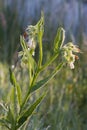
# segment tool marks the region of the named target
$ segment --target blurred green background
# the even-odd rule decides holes
[[[53,41],[58,27],[62,26],[66,31],[66,38],[65,43],[68,41],[72,41],[79,46],[83,53],[79,56],[79,60],[75,62],[76,66],[75,69],[71,70],[67,67],[62,70],[43,90],[48,89],[48,93],[45,99],[38,109],[36,114],[31,118],[31,121],[27,127],[27,130],[87,130],[87,0],[32,0],[0,0],[0,102],[9,100],[8,93],[10,93],[10,89],[11,85],[9,79],[9,73],[8,71],[9,65],[16,64],[17,60],[17,54],[20,49],[20,45],[19,41],[21,33],[22,35],[27,26],[31,24],[35,25],[40,18],[41,10],[45,11],[44,12],[45,18],[45,32],[44,36],[43,41],[44,56],[43,63],[48,59],[51,54],[51,50],[53,46]],[[28,81],[27,73],[25,70],[21,70],[19,66],[17,66],[15,74],[16,72],[17,79],[21,85],[27,85]],[[50,73],[57,63],[57,60],[54,65],[48,69],[48,73]],[[34,96],[34,98],[40,94],[42,90],[39,90]],[[45,77],[45,71],[41,76]],[[26,93],[27,89],[23,88]],[[36,52],[39,51],[37,47]],[[0,113],[2,112],[0,106]],[[24,78],[26,75],[26,79]],[[1,126],[1,130],[3,129]],[[36,57],[37,59],[37,52]]]

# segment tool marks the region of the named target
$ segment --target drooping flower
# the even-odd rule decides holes
[[[79,46],[77,46],[70,42],[71,43],[68,43],[62,47],[61,51],[62,53],[61,52],[62,56],[62,60],[67,63],[70,67],[72,69],[74,69],[75,66],[74,65],[75,60],[79,58],[78,57],[75,53],[80,53],[81,52],[79,48],[77,47]]]

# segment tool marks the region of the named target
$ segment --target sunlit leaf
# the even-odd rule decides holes
[[[65,30],[64,29],[60,27],[60,29],[59,27],[54,41],[54,52],[58,52],[59,48],[62,47],[63,44],[65,39]]]

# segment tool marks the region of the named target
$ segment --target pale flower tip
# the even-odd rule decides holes
[[[35,52],[33,52],[32,55],[33,57],[35,54]]]
[[[70,68],[73,69],[75,68],[73,63],[71,62],[70,64]]]
[[[30,50],[30,48],[28,47],[29,52]]]
[[[13,65],[10,67],[13,69],[16,67]]]

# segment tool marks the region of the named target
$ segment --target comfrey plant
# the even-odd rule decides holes
[[[43,99],[45,97],[46,93],[44,93],[33,103],[29,105],[29,100],[33,93],[47,84],[60,70],[66,64],[68,64],[72,70],[73,68],[74,70],[74,65],[75,59],[78,59],[78,56],[75,54],[77,53],[81,52],[80,51],[77,46],[72,43],[71,42],[64,45],[63,45],[65,37],[65,32],[63,28],[59,28],[56,35],[53,46],[53,56],[49,58],[50,59],[43,64],[42,62],[43,60],[43,55],[42,40],[44,32],[44,18],[43,13],[38,23],[34,26],[28,26],[23,36],[20,36],[20,42],[22,47],[22,51],[19,52],[19,56],[21,59],[21,65],[22,67],[26,67],[28,72],[29,72],[29,84],[28,89],[23,99],[23,93],[20,84],[18,83],[14,73],[11,69],[9,69],[10,75],[10,80],[12,85],[12,89],[11,100],[9,104],[5,105],[1,103],[0,106],[1,106],[3,110],[3,114],[0,117],[0,124],[5,126],[6,127],[10,130],[16,130],[21,129],[22,126],[26,125],[27,120],[31,117],[34,111]],[[43,71],[57,59],[58,59],[59,56],[59,61],[57,66],[55,68],[52,73],[43,79],[39,81],[37,79],[41,72]],[[39,49],[39,54],[38,61],[36,62],[34,57],[35,53],[35,49],[37,45],[38,43]]]

